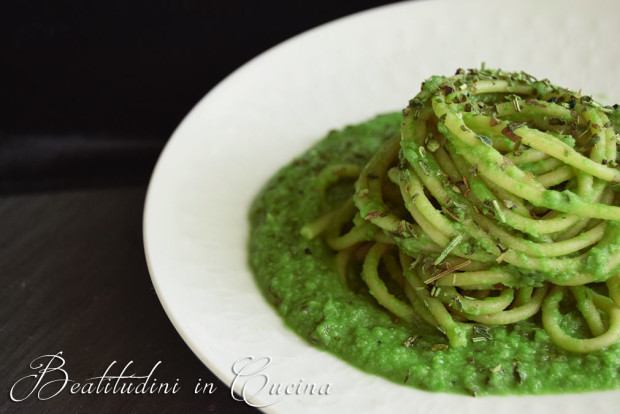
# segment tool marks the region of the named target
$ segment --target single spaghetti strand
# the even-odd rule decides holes
[[[555,343],[568,350],[573,352],[582,353],[592,352],[596,350],[610,346],[620,340],[620,308],[616,307],[611,299],[601,296],[603,295],[593,294],[593,300],[595,305],[609,315],[609,329],[602,334],[589,339],[579,339],[571,336],[564,332],[560,326],[560,322],[561,316],[559,308],[559,304],[565,294],[567,288],[555,286],[545,300],[542,307],[542,315],[543,325]]]
[[[411,321],[417,320],[416,314],[412,307],[398,299],[389,292],[384,282],[380,279],[377,269],[382,256],[388,249],[390,245],[375,243],[367,254],[363,265],[362,276],[369,288],[372,296],[384,307],[400,318]]]

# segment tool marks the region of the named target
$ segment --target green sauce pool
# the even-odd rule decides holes
[[[540,323],[540,313],[526,321],[506,326],[480,326],[475,341],[469,338],[465,347],[449,347],[447,338],[433,328],[416,326],[400,321],[376,303],[359,281],[349,280],[348,288],[341,282],[335,268],[333,251],[319,237],[308,241],[300,235],[301,227],[319,217],[327,205],[338,204],[353,193],[352,181],[339,183],[323,198],[315,188],[316,176],[327,166],[340,163],[352,163],[363,166],[384,140],[399,131],[401,114],[395,113],[380,116],[365,123],[330,132],[328,136],[281,170],[270,180],[255,200],[250,211],[251,231],[249,245],[249,264],[265,297],[282,317],[287,326],[314,346],[326,350],[363,371],[384,377],[396,383],[429,391],[458,393],[476,396],[487,395],[563,393],[620,388],[620,344],[588,354],[575,354],[556,347]],[[561,327],[578,338],[587,336],[587,326],[577,311],[572,311],[562,317]]]

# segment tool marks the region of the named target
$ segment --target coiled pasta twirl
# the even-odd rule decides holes
[[[337,251],[337,266],[344,282],[353,255],[365,254],[361,277],[378,303],[397,316],[417,323],[432,324],[447,335],[452,346],[463,346],[470,340],[469,329],[475,324],[510,324],[532,317],[542,310],[542,324],[557,345],[573,352],[589,352],[620,341],[620,230],[618,136],[620,113],[617,107],[604,107],[590,98],[525,74],[482,69],[457,72],[453,77],[434,76],[423,83],[421,92],[404,109],[400,136],[389,138],[362,169],[354,165],[333,165],[319,176],[321,191],[342,177],[357,177],[354,196],[340,207],[304,227],[302,234],[309,238],[322,234],[331,248]],[[580,311],[591,332],[591,338],[575,338],[560,328],[562,300]],[[380,272],[392,277],[400,291],[389,290]]]

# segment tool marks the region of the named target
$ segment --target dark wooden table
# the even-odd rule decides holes
[[[2,197],[0,201],[0,304],[0,368],[3,396],[0,400],[1,413],[231,413],[248,413],[257,411],[232,399],[227,385],[220,382],[194,355],[177,334],[157,299],[145,263],[142,241],[142,211],[146,187],[142,185],[133,187]],[[82,384],[89,378],[101,376],[112,362],[117,361],[107,375],[119,375],[125,364],[134,361],[125,374],[147,375],[160,360],[153,376],[158,382],[179,383],[180,389],[176,394],[131,395],[116,393],[70,394],[70,383],[56,396],[42,402],[61,388],[62,381],[45,386],[39,398],[35,378],[28,378],[15,385],[20,379],[36,373],[30,366],[35,357],[59,354],[65,360],[63,368],[71,380]],[[216,384],[213,394],[194,394],[194,386],[200,380]],[[59,371],[45,373],[40,386],[54,379],[63,379],[63,372]],[[14,399],[24,399],[20,402],[12,401],[9,393],[13,386]],[[52,367],[58,366],[61,361],[55,358]]]

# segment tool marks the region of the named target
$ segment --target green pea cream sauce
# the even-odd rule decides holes
[[[586,355],[574,354],[557,348],[542,327],[539,315],[527,321],[508,326],[482,327],[475,342],[469,338],[467,347],[447,347],[447,337],[428,327],[414,326],[399,320],[378,305],[360,280],[349,281],[349,287],[343,285],[336,274],[333,253],[320,238],[308,241],[300,235],[300,228],[325,212],[328,207],[341,202],[353,192],[352,182],[341,183],[324,197],[315,190],[315,180],[320,170],[333,163],[355,163],[363,165],[387,137],[400,132],[400,113],[381,115],[366,123],[331,132],[328,136],[276,174],[263,189],[254,202],[250,210],[251,232],[249,246],[249,263],[263,293],[291,329],[315,346],[328,351],[360,369],[389,379],[397,383],[426,390],[474,395],[533,394],[593,391],[620,387],[620,345]],[[587,337],[587,327],[576,311],[570,311],[562,317],[562,328],[578,337]]]

